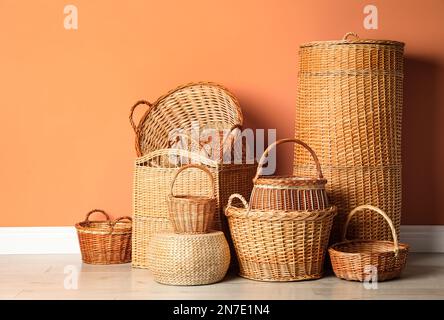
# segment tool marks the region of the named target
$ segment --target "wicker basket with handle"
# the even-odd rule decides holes
[[[305,211],[259,210],[251,209],[246,201],[241,195],[234,194],[230,197],[225,213],[228,218],[230,229],[240,268],[240,276],[254,280],[269,281],[294,281],[322,278],[323,266],[333,220],[336,213],[336,207],[331,207],[323,210]],[[244,206],[239,208],[232,205],[233,199],[239,199]]]
[[[170,147],[172,142],[171,137],[172,133],[179,129],[185,134],[189,135],[195,123],[201,128],[213,128],[219,130],[230,130],[243,125],[243,116],[237,99],[228,89],[218,84],[210,82],[198,82],[180,86],[168,92],[160,97],[153,103],[143,100],[138,101],[131,109],[130,114],[130,122],[135,132],[135,143],[137,155],[141,156],[153,151]],[[136,126],[134,118],[134,112],[140,105],[147,105],[148,109],[144,114]]]
[[[390,218],[383,211],[376,207],[369,205],[362,205],[351,211],[346,220],[342,238],[342,242],[333,245],[328,249],[333,269],[337,277],[348,280],[363,281],[371,276],[377,276],[377,281],[383,281],[399,277],[406,263],[409,247],[407,244],[399,243],[394,225]],[[347,229],[352,218],[355,214],[363,210],[369,210],[380,215],[388,224],[392,232],[393,241],[363,240],[346,240]]]
[[[168,197],[168,201],[169,217],[172,224],[173,228],[176,233],[189,233],[194,234],[207,232],[212,223],[216,207],[216,200],[214,192],[215,187],[212,173],[203,165],[190,164],[182,167],[178,170],[173,178],[171,185],[171,191]],[[196,168],[203,171],[208,176],[211,183],[210,194],[209,196],[181,195],[174,194],[174,185],[179,175],[184,171],[191,168]]]
[[[250,207],[253,209],[299,211],[322,210],[329,207],[328,199],[325,188],[327,181],[323,176],[318,158],[315,153],[307,144],[302,141],[297,139],[287,138],[275,142],[268,147],[264,152],[258,163],[258,167],[256,175],[253,180],[254,184],[250,200]],[[317,177],[286,176],[260,176],[264,164],[270,151],[277,146],[288,142],[295,143],[304,147],[311,155],[315,164],[317,173]]]
[[[83,262],[90,264],[118,264],[131,262],[131,245],[132,223],[132,218],[124,216],[112,221],[107,213],[102,210],[96,209],[89,212],[83,222],[79,222],[75,226],[77,230],[82,257]],[[89,220],[90,216],[97,212],[105,216],[106,221],[93,221]]]
[[[339,242],[347,214],[354,208],[363,203],[375,205],[385,211],[392,221],[399,237],[401,214],[401,133],[404,71],[403,60],[404,44],[396,41],[361,39],[355,34],[349,33],[344,36],[343,40],[311,42],[300,46],[299,78],[295,131],[296,137],[306,142],[316,151],[323,168],[323,174],[329,183],[326,187],[330,201],[339,207],[332,233],[332,242]],[[391,240],[391,231],[381,216],[373,214],[366,209],[356,215],[349,227],[349,234],[354,238],[380,240]],[[294,172],[297,175],[307,174],[313,170],[312,159],[306,155],[305,151],[295,147]]]

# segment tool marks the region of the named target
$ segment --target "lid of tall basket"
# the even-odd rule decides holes
[[[130,121],[136,133],[136,150],[139,157],[135,160],[133,186],[133,208],[134,212],[133,245],[133,267],[147,268],[147,250],[150,239],[154,234],[164,231],[173,231],[172,225],[168,218],[169,213],[167,199],[171,189],[172,182],[180,167],[191,163],[205,165],[213,177],[212,183],[204,171],[194,168],[184,171],[175,180],[174,189],[177,194],[200,196],[206,196],[207,190],[213,189],[215,193],[215,211],[210,229],[223,230],[229,240],[228,227],[221,209],[232,193],[238,192],[249,198],[252,187],[252,180],[257,169],[253,159],[247,159],[244,148],[237,154],[238,148],[232,148],[240,143],[240,130],[243,120],[240,107],[235,96],[222,86],[212,83],[201,82],[181,86],[160,97],[154,104],[143,100],[138,102],[131,108]],[[134,120],[134,110],[140,105],[147,105],[148,109],[137,125]],[[195,135],[195,129],[206,131],[201,135]],[[242,161],[232,161],[236,157]]]
[[[348,33],[340,41],[323,41],[307,43],[300,46],[299,77],[295,132],[296,136],[311,146],[317,153],[319,160],[323,165],[324,176],[329,182],[326,187],[330,202],[338,206],[338,213],[332,233],[332,241],[339,241],[346,217],[351,209],[363,203],[372,204],[384,210],[393,222],[397,234],[399,235],[401,208],[401,125],[403,90],[403,52],[404,44],[396,41],[361,39],[356,34]],[[372,214],[368,209],[359,212],[350,224],[349,233],[352,238],[387,240],[391,239],[391,231],[381,216]],[[302,149],[295,146],[294,173],[298,175],[308,174],[314,167],[312,160]]]

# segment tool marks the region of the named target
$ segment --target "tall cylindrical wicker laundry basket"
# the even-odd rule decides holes
[[[338,207],[338,213],[332,233],[332,241],[338,241],[348,212],[353,208],[362,204],[371,204],[384,210],[394,223],[396,231],[399,235],[401,208],[401,124],[403,93],[403,43],[394,41],[359,39],[356,34],[349,33],[340,41],[313,42],[301,45],[300,51],[299,81],[295,131],[297,137],[311,146],[316,153],[322,165],[324,176],[329,182],[326,187],[330,201]],[[373,215],[367,210],[363,210],[349,225],[349,238],[391,240],[391,232],[382,217]],[[294,174],[299,175],[312,172],[313,168],[312,160],[302,148],[295,148]]]

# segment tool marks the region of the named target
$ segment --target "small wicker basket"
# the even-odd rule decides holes
[[[124,216],[112,221],[107,213],[103,210],[95,209],[88,213],[84,221],[76,224],[75,226],[77,230],[82,257],[83,262],[90,264],[118,264],[131,262],[131,244],[132,222],[131,217]],[[106,217],[106,221],[91,221],[88,217],[97,212],[102,214]]]
[[[168,197],[168,201],[169,217],[172,224],[173,228],[176,233],[187,233],[191,234],[206,233],[212,224],[216,208],[215,185],[214,178],[211,172],[204,165],[190,164],[182,167],[178,170],[173,178],[171,185],[171,191]],[[196,168],[206,173],[211,183],[211,187],[210,196],[176,195],[174,193],[174,186],[177,178],[182,172],[192,168]]]
[[[328,199],[325,188],[327,181],[323,176],[318,158],[313,150],[305,143],[297,139],[287,138],[275,142],[266,149],[259,161],[256,175],[253,180],[254,186],[251,194],[250,203],[251,209],[268,210],[308,211],[315,210],[322,210],[329,207]],[[303,146],[311,155],[315,163],[318,177],[312,178],[297,176],[260,176],[264,164],[270,151],[277,146],[288,142],[292,142]]]
[[[347,218],[343,231],[342,242],[333,245],[329,248],[329,252],[334,272],[337,277],[348,280],[363,281],[371,275],[377,277],[377,281],[383,281],[399,277],[402,271],[405,266],[409,248],[408,244],[398,243],[396,230],[391,220],[384,211],[378,208],[370,205],[362,205],[351,211]],[[356,240],[346,241],[346,234],[349,223],[354,214],[363,210],[370,210],[379,214],[386,220],[392,232],[393,242],[388,241],[368,240]],[[377,270],[377,274],[373,273]]]

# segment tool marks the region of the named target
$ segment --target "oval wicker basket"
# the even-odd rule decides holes
[[[168,92],[159,98],[153,103],[143,100],[138,101],[131,109],[130,114],[130,121],[136,135],[135,142],[136,150],[139,157],[153,151],[160,149],[167,148],[171,145],[170,135],[176,130],[181,129],[185,134],[189,134],[195,124],[202,128],[210,128],[232,130],[238,126],[242,126],[243,122],[243,116],[237,99],[229,90],[218,84],[210,82],[198,82],[180,86]],[[148,109],[144,114],[136,126],[134,119],[134,110],[141,105],[147,105]]]
[[[150,243],[148,250],[148,268],[153,273],[155,281],[163,284],[174,285],[201,285],[214,283],[222,280],[226,275],[230,262],[230,253],[228,244],[223,233],[219,231],[214,231],[204,234],[188,234],[162,233],[155,235]]]
[[[248,279],[264,281],[295,281],[322,278],[323,266],[333,220],[336,213],[336,207],[331,207],[325,210],[307,211],[254,210],[248,209],[248,204],[244,198],[236,193],[229,198],[225,213],[228,218],[231,234],[239,263],[240,271],[239,275]],[[235,199],[239,199],[243,203],[243,208],[234,207],[231,202]]]
[[[77,230],[82,257],[83,262],[90,264],[118,264],[131,262],[131,245],[132,223],[131,217],[124,216],[112,221],[107,213],[103,210],[95,209],[88,213],[84,221],[76,224],[75,226]],[[106,217],[106,221],[93,221],[89,220],[90,216],[97,212],[102,214]]]
[[[270,210],[306,211],[315,210],[322,210],[328,208],[329,204],[325,188],[327,181],[323,176],[319,161],[315,153],[307,144],[300,140],[291,138],[276,141],[265,150],[258,163],[258,167],[256,175],[253,180],[254,184],[249,205],[251,209]],[[277,146],[286,142],[291,142],[303,146],[311,155],[316,166],[317,173],[317,177],[312,178],[297,176],[260,176],[264,162],[265,162],[270,151]]]
[[[171,191],[168,197],[168,201],[169,217],[172,224],[173,228],[176,233],[188,233],[193,234],[202,233],[206,233],[211,226],[215,212],[216,206],[215,187],[214,178],[211,172],[203,165],[190,164],[182,167],[178,170],[173,178],[171,185]],[[184,171],[191,168],[195,168],[203,171],[208,176],[211,183],[210,195],[208,196],[178,195],[174,194],[174,186],[179,175]]]
[[[377,281],[383,281],[399,277],[406,263],[409,246],[398,242],[396,231],[392,221],[383,211],[376,207],[369,205],[362,205],[351,211],[347,218],[344,228],[342,242],[333,245],[328,249],[334,272],[337,277],[348,280],[363,281],[371,277],[376,277]],[[346,240],[346,234],[351,218],[358,212],[364,210],[370,210],[377,213],[383,217],[389,225],[392,232],[393,242],[389,241],[365,240]]]

